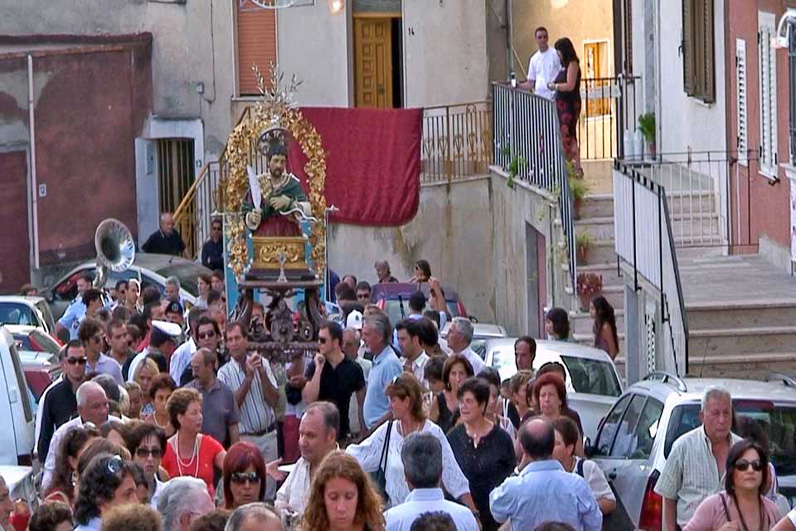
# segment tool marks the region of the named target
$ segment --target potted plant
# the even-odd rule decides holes
[[[588,311],[591,300],[602,293],[603,285],[603,281],[601,276],[593,273],[579,273],[577,279],[577,292],[579,297],[581,310]]]
[[[582,178],[573,177],[570,173],[569,182],[569,186],[573,201],[573,215],[576,220],[580,219],[581,215],[580,211],[582,206],[583,201],[588,192],[588,186]]]
[[[651,159],[656,160],[656,121],[655,114],[651,112],[639,115],[638,121],[639,125],[639,130],[646,141]]]
[[[585,262],[588,255],[589,248],[591,247],[593,240],[591,234],[583,232],[585,233],[578,234],[576,238],[576,256],[578,263]]]

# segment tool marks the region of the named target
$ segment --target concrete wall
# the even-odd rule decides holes
[[[422,258],[430,262],[433,274],[445,285],[453,286],[458,292],[469,312],[483,322],[495,322],[495,309],[493,273],[492,216],[492,183],[488,176],[479,178],[447,184],[422,185],[418,213],[412,221],[400,227],[367,227],[344,224],[332,224],[329,229],[329,265],[340,276],[351,272],[360,280],[375,282],[377,278],[373,267],[376,260],[385,259],[389,261],[393,275],[403,282],[412,277],[415,261]]]
[[[277,11],[278,62],[281,70],[288,76],[295,74],[303,82],[298,92],[297,101],[302,105],[347,107],[353,100],[353,66],[351,44],[353,37],[353,25],[351,21],[352,2],[347,3],[345,12],[333,15],[329,11],[326,1],[310,6],[301,6]]]
[[[209,158],[220,154],[231,127],[230,103],[234,88],[234,64],[233,1],[189,1],[182,4],[144,1],[122,2],[115,0],[71,0],[65,3],[55,3],[45,0],[0,0],[0,35],[113,35],[152,32],[154,45],[152,49],[153,113],[161,118],[201,118],[205,124],[205,153]],[[204,94],[199,94],[196,87],[201,83],[204,87]]]
[[[527,1],[519,0],[514,2],[514,46],[522,64],[522,69],[515,58],[515,68],[518,78],[527,71],[529,59],[537,50],[534,34],[535,27],[544,26],[548,29],[551,47],[560,37],[567,37],[571,39],[581,60],[583,69],[584,49],[583,45],[585,41],[608,41],[608,52],[605,59],[609,61],[609,72],[612,76],[614,72],[613,31],[613,21],[612,0],[541,0]]]

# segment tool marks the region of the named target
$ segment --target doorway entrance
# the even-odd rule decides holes
[[[181,138],[157,139],[157,159],[159,202],[159,212],[174,212],[184,197],[194,181],[195,176],[194,159],[194,140]]]
[[[403,106],[402,53],[402,27],[400,13],[369,13],[360,16],[354,13],[354,64],[355,86],[355,106],[370,108],[399,108]]]

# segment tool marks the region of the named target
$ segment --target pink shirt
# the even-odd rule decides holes
[[[706,498],[699,506],[691,519],[684,528],[684,531],[716,531],[723,525],[729,521],[722,502],[722,497],[724,498],[732,522],[740,522],[740,517],[737,509],[731,497],[723,491],[721,493],[715,494]],[[765,529],[770,530],[778,521],[780,517],[776,504],[767,498],[762,498],[764,511],[767,518],[767,525]]]

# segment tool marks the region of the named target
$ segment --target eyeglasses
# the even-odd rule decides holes
[[[328,340],[324,337],[319,337],[318,340],[320,344],[326,344]]]
[[[357,295],[358,300],[359,299],[367,299],[371,296],[370,295],[369,293],[361,293]]]
[[[254,484],[259,483],[261,480],[260,476],[255,472],[244,473],[242,472],[236,472],[231,475],[231,482],[239,484],[247,483]]]
[[[139,447],[136,451],[136,456],[140,458],[146,458],[151,455],[153,458],[157,459],[162,457],[162,450],[159,448],[152,447],[154,448]]]
[[[199,339],[207,339],[215,337],[215,332],[207,332],[205,333],[199,333],[198,336]]]
[[[755,460],[751,462],[741,459],[735,463],[734,468],[739,471],[746,471],[750,465],[755,472],[759,472],[763,470],[763,463],[759,460]]]
[[[87,357],[81,357],[79,358],[66,358],[66,362],[70,365],[86,365],[87,361]]]

